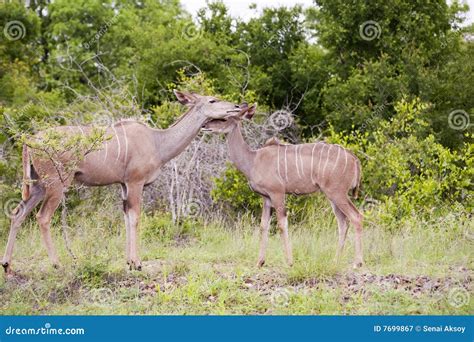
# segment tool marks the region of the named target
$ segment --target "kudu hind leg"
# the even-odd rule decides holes
[[[267,246],[268,244],[268,238],[270,225],[271,215],[271,202],[269,198],[263,197],[263,202],[261,222],[260,233],[260,243],[259,256],[257,266],[260,267],[264,265]]]
[[[331,201],[331,205],[334,213],[335,214],[338,226],[338,245],[336,253],[336,262],[338,262],[342,254],[342,253],[347,235],[348,229],[348,220],[345,214],[339,209],[335,203]]]
[[[46,193],[45,198],[39,211],[36,217],[41,231],[43,242],[46,248],[49,257],[54,267],[59,267],[59,261],[57,253],[52,240],[50,227],[52,218],[61,201],[63,194],[62,188],[58,187],[56,188],[49,188]]]
[[[122,188],[122,193],[123,207],[124,217],[126,232],[126,248],[125,246],[127,264],[131,266],[130,251],[130,226],[128,214],[128,206],[127,202],[128,192],[127,186],[125,184],[121,184]]]
[[[14,245],[16,238],[18,232],[22,224],[26,218],[36,206],[40,203],[44,196],[44,190],[38,186],[34,186],[31,190],[31,194],[29,198],[25,201],[21,201],[17,208],[14,211],[11,218],[10,232],[9,233],[8,240],[4,256],[2,261],[2,265],[6,273],[11,273],[11,263]]]
[[[355,254],[354,267],[359,267],[363,265],[362,237],[362,228],[363,216],[354,205],[346,195],[344,198],[334,201],[339,209],[344,213],[349,220],[354,226],[355,230]]]

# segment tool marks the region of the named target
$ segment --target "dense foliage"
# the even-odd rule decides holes
[[[137,116],[160,127],[166,127],[180,114],[180,108],[172,104],[172,89],[179,87],[218,95],[237,101],[258,102],[262,111],[288,110],[294,114],[298,135],[288,135],[286,128],[280,131],[281,136],[293,142],[312,141],[321,135],[352,149],[361,159],[364,172],[362,199],[383,203],[388,218],[397,220],[411,213],[459,204],[472,209],[473,150],[474,76],[474,27],[463,25],[462,15],[468,8],[456,1],[430,0],[367,1],[315,0],[315,5],[307,9],[300,6],[256,9],[257,15],[251,18],[232,18],[223,2],[211,2],[193,18],[176,0],[113,1],[83,0],[73,2],[62,0],[34,0],[26,2],[9,2],[0,4],[0,153],[0,188],[3,201],[19,191],[20,177],[20,144],[23,132],[34,132],[44,120],[51,124],[63,124],[80,116],[81,122],[91,122],[97,119],[99,105],[107,101],[112,117]],[[258,198],[248,189],[246,179],[230,166],[224,175],[216,175],[214,198],[235,210],[259,207]],[[290,207],[296,212],[304,205],[303,201],[291,200]]]

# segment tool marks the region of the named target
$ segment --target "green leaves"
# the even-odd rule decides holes
[[[366,1],[318,0],[308,8],[297,6],[258,9],[260,14],[250,18],[233,17],[223,2],[210,2],[194,16],[184,10],[179,1],[85,0],[75,1],[57,0],[30,3],[26,6],[10,2],[0,7],[0,143],[6,144],[9,160],[0,160],[1,180],[10,185],[16,182],[20,159],[17,143],[21,135],[65,124],[112,123],[116,118],[133,117],[161,128],[168,127],[181,114],[181,107],[175,104],[171,90],[176,88],[215,95],[234,102],[258,102],[260,111],[291,110],[303,135],[293,137],[295,142],[309,140],[320,134],[327,135],[359,152],[364,164],[364,191],[401,216],[419,206],[426,207],[465,199],[472,189],[473,167],[472,134],[474,106],[474,45],[468,35],[473,33],[473,26],[461,27],[461,15],[467,7],[457,2],[424,0]],[[260,208],[260,200],[249,188],[245,179],[234,168],[229,168],[224,176],[216,180],[215,200],[227,203],[236,211],[242,206],[252,209]],[[48,154],[57,160],[65,147],[78,143],[82,152],[105,137],[75,138],[65,142],[53,134],[46,139]],[[451,128],[449,115],[454,112],[463,114],[460,127]],[[298,212],[304,204],[290,198],[289,206]]]
[[[232,165],[228,165],[227,169],[222,177],[213,179],[215,186],[211,193],[213,200],[217,202],[223,202],[226,206],[233,211],[248,211],[255,212],[260,210],[262,205],[258,195],[250,189],[246,177]]]
[[[434,134],[425,134],[427,122],[421,119],[422,113],[429,107],[418,99],[410,100],[402,100],[393,105],[396,113],[392,119],[381,121],[376,130],[369,133],[357,131],[351,136],[345,136],[332,131],[331,141],[343,144],[354,151],[362,161],[363,178],[362,183],[363,197],[380,200],[387,211],[386,219],[390,221],[403,219],[409,216],[412,212],[416,212],[420,215],[430,215],[432,208],[448,208],[461,203],[469,208],[474,205],[472,200],[473,192],[471,181],[474,176],[472,165],[473,156],[472,149],[472,144],[466,143],[459,152],[450,150],[437,143]],[[465,202],[466,195],[471,200]]]

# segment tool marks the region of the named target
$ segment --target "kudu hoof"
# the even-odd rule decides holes
[[[363,266],[363,262],[361,260],[360,262],[356,262],[353,264],[353,268],[356,269],[361,268]]]
[[[265,260],[259,260],[257,263],[257,267],[259,267],[260,268],[264,266],[265,262]]]
[[[7,274],[7,275],[11,273],[11,268],[8,262],[4,262],[3,264],[2,262],[2,265],[4,269],[5,274]]]
[[[140,263],[139,262],[127,261],[127,263],[129,266],[129,270],[136,270],[141,271],[142,269],[142,267]]]

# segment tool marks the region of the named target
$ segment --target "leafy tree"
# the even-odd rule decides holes
[[[0,26],[2,29],[0,43],[0,104],[22,103],[28,101],[34,91],[34,86],[30,85],[34,83],[37,75],[33,70],[39,62],[40,53],[38,53],[36,40],[38,36],[40,27],[40,21],[34,12],[17,3],[8,3],[0,6]]]
[[[303,13],[300,5],[290,8],[283,7],[277,8],[264,8],[261,17],[250,19],[247,23],[243,22],[238,25],[236,34],[240,37],[239,48],[246,52],[251,58],[251,66],[250,71],[252,76],[251,87],[258,91],[260,99],[274,108],[280,108],[298,101],[301,97],[305,88],[301,89],[294,87],[291,66],[289,58],[298,46],[306,43],[306,36],[303,23]]]
[[[318,33],[320,43],[329,50],[331,56],[339,65],[339,71],[342,76],[347,76],[352,67],[356,67],[365,60],[377,58],[382,54],[390,56],[391,62],[395,64],[404,62],[403,58],[405,49],[417,49],[431,62],[435,63],[442,52],[442,39],[449,35],[452,28],[460,24],[459,12],[466,11],[466,6],[462,6],[456,1],[449,6],[442,0],[421,0],[411,1],[399,0],[387,2],[373,0],[361,2],[349,2],[341,0],[314,0],[318,6],[317,10],[312,11],[312,17]]]

